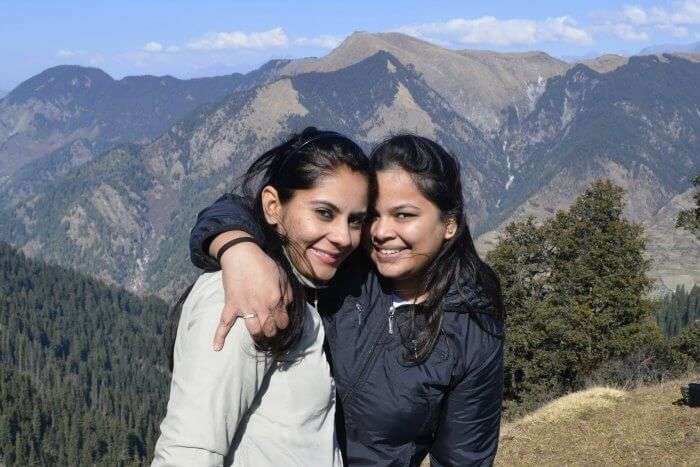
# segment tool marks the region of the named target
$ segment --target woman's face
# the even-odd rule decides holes
[[[287,202],[281,203],[275,189],[269,186],[264,189],[262,195],[263,207],[267,221],[275,227],[279,233],[286,236],[291,246],[287,252],[298,271],[308,278],[321,281],[328,281],[334,276],[340,263],[360,244],[362,226],[366,215],[368,200],[368,181],[366,176],[342,166],[332,174],[319,179],[313,188],[305,190],[297,190]]]
[[[419,290],[426,269],[436,256],[444,242],[453,236],[456,230],[456,224],[453,220],[443,221],[439,208],[422,194],[409,173],[400,168],[391,168],[377,172],[378,195],[375,206],[375,215],[369,227],[369,243],[370,255],[380,274],[392,282],[396,290],[410,296]]]

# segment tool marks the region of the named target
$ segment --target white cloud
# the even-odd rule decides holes
[[[680,26],[669,24],[663,24],[656,27],[661,31],[666,32],[671,35],[677,38],[683,38],[689,36],[689,30],[684,26]]]
[[[575,21],[566,15],[561,17],[551,18],[546,19],[543,24],[539,27],[539,34],[544,40],[551,41],[562,41],[582,45],[587,45],[592,43],[593,41],[589,33],[583,29],[577,26]]]
[[[622,13],[623,18],[630,22],[634,24],[645,24],[648,20],[648,16],[645,10],[637,6],[632,5],[628,5],[623,8]]]
[[[98,53],[96,53],[91,56],[88,61],[89,64],[95,66],[100,66],[104,64],[105,63],[105,59],[103,55]]]
[[[157,42],[152,41],[147,43],[143,46],[143,50],[147,52],[160,52],[164,49],[163,45]]]
[[[684,38],[690,35],[689,27],[700,25],[700,0],[685,0],[675,2],[671,8],[655,7],[645,7],[637,5],[627,5],[620,10],[615,12],[604,28],[626,41],[632,42],[649,40],[651,33],[660,32],[679,38]]]
[[[612,32],[617,36],[625,41],[631,42],[635,42],[646,41],[650,39],[647,33],[637,29],[630,25],[626,23],[620,23],[612,26]]]
[[[62,49],[58,51],[57,50],[56,56],[60,58],[68,58],[75,57],[79,55],[83,55],[86,53],[82,51],[75,51],[63,49]]]
[[[165,48],[165,51],[171,53],[175,53],[180,51],[180,47],[178,46],[169,46]]]
[[[279,27],[267,31],[246,33],[238,31],[211,33],[199,38],[193,40],[188,43],[187,48],[194,50],[212,50],[235,49],[258,49],[279,48],[288,46],[289,40],[284,29]]]
[[[653,7],[646,9],[642,7],[634,5],[625,6],[619,14],[623,21],[639,25],[661,27],[667,27],[671,25],[683,26],[684,25],[696,25],[700,24],[700,0],[683,0],[685,1],[675,3],[673,9],[669,9],[658,7]]]
[[[461,44],[485,44],[504,45],[524,44],[528,45],[540,42],[558,41],[583,45],[591,44],[593,40],[588,32],[578,26],[572,18],[565,16],[538,21],[526,19],[501,19],[491,16],[483,16],[471,19],[455,18],[444,22],[428,23],[406,26],[399,28],[400,32],[440,42],[449,42]]]
[[[332,49],[338,46],[342,42],[343,38],[341,37],[329,35],[322,35],[310,38],[304,37],[300,37],[293,40],[295,45],[310,47],[317,47],[321,48]]]

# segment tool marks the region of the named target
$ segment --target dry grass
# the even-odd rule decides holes
[[[700,408],[692,408],[679,404],[681,384],[700,380],[700,374],[692,377],[627,391],[598,387],[567,395],[520,419],[502,426],[496,466],[579,466],[637,465],[648,466],[700,466]],[[427,458],[421,467],[430,467]]]
[[[503,426],[496,465],[700,465],[700,409],[679,405],[680,385],[692,380],[688,378],[642,388],[629,392],[607,388],[594,388],[565,396],[521,419]]]

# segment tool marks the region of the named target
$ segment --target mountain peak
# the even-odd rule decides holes
[[[59,65],[45,70],[21,83],[7,97],[9,102],[19,102],[33,97],[42,98],[50,98],[62,95],[74,94],[79,91],[90,93],[97,92],[107,86],[111,85],[114,81],[112,77],[100,69],[75,65]]]

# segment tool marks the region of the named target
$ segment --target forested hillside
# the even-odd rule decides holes
[[[0,244],[0,465],[122,465],[145,462],[157,438],[157,428],[165,412],[169,375],[161,337],[168,310],[167,304],[158,299],[137,297],[124,291],[108,287],[95,280],[65,269],[30,260],[4,244]]]

